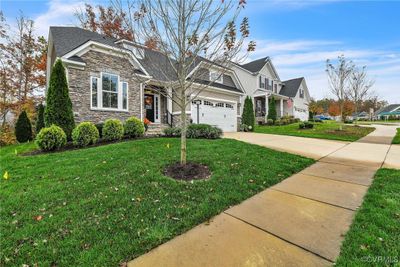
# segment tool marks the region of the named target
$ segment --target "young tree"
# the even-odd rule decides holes
[[[372,85],[373,86],[374,82],[375,81],[371,80],[367,77],[366,66],[363,66],[361,69],[357,68],[355,68],[351,75],[350,80],[350,85],[347,91],[347,95],[349,99],[353,102],[354,107],[354,111],[357,115],[358,110],[362,103],[364,101],[370,96],[371,90]]]
[[[331,116],[335,117],[340,115],[341,114],[340,111],[340,107],[337,102],[331,102],[328,108],[328,114]]]
[[[309,104],[309,110],[311,117],[310,115],[310,119],[313,119],[314,116],[318,114],[320,114],[324,112],[324,110],[322,106],[319,102],[314,100],[315,99],[311,99],[311,100]]]
[[[83,11],[76,12],[75,15],[78,19],[80,23],[80,27],[95,32],[114,38],[119,39],[124,39],[132,41],[134,40],[134,33],[132,28],[126,25],[127,19],[127,14],[121,9],[116,10],[113,6],[105,7],[98,4],[96,13],[96,8],[89,4],[85,4],[85,10]]]
[[[253,103],[250,97],[248,96],[247,96],[244,103],[242,118],[242,123],[246,125],[251,127],[251,129],[249,130],[253,131],[255,126],[255,115],[253,105]]]
[[[62,128],[66,134],[68,139],[70,139],[72,131],[75,125],[74,120],[72,109],[72,103],[70,99],[69,94],[68,86],[66,78],[65,69],[60,59],[58,59],[55,64],[53,68],[51,73],[49,86],[46,98],[45,116],[45,124],[47,128],[54,124]]]
[[[43,104],[40,104],[38,108],[36,123],[35,131],[37,135],[37,132],[38,134],[40,130],[45,127],[44,118],[44,112],[45,108],[44,108]]]
[[[275,122],[277,118],[276,106],[274,97],[273,97],[269,100],[268,113],[267,119],[271,119]]]
[[[344,108],[344,103],[346,96],[346,92],[349,86],[349,79],[354,69],[354,65],[351,61],[347,61],[345,57],[341,54],[338,58],[337,66],[333,65],[329,59],[326,62],[326,71],[328,75],[328,79],[331,91],[332,94],[336,97],[339,104],[339,108],[342,122],[344,120],[343,110]]]
[[[163,60],[150,62],[153,68],[158,70],[166,77],[175,77],[166,81],[156,81],[164,89],[159,92],[171,99],[180,111],[181,141],[181,165],[186,164],[186,136],[188,120],[186,110],[192,101],[197,98],[200,93],[211,86],[215,82],[226,72],[233,59],[238,59],[239,56],[244,56],[255,49],[255,43],[251,41],[247,44],[247,50],[243,53],[244,40],[249,36],[249,25],[248,18],[244,17],[238,28],[235,22],[247,1],[243,0],[207,1],[203,0],[172,0],[168,1],[158,0],[129,0],[124,4],[119,0],[115,0],[111,2],[118,12],[124,11],[127,15],[128,24],[135,28],[135,41],[142,42],[154,38],[158,43],[157,52],[163,56]],[[218,74],[211,78],[209,82],[198,83],[204,76],[204,72],[199,68],[195,67],[202,61],[207,67],[218,69]],[[139,9],[132,9],[134,2]]]
[[[31,123],[29,119],[25,110],[23,111],[22,111],[17,120],[15,127],[15,134],[17,141],[21,143],[26,142],[32,140],[32,128]]]

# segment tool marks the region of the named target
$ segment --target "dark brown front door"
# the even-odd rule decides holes
[[[146,118],[152,122],[154,122],[154,95],[146,94],[145,93],[144,102],[144,106],[146,110]]]

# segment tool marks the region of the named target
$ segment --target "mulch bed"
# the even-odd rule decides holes
[[[208,167],[208,166],[198,163],[192,162],[188,162],[184,165],[183,165],[179,162],[177,162],[172,164],[165,167],[164,171],[164,175],[168,176],[174,179],[187,181],[196,180],[208,179],[211,175],[211,173]]]

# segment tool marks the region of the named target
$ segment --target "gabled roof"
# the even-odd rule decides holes
[[[295,97],[301,84],[304,79],[304,77],[299,77],[301,78],[290,79],[292,80],[283,81],[283,86],[279,93],[279,94],[284,95],[290,97]]]
[[[58,58],[64,55],[78,47],[91,40],[115,47],[120,47],[115,43],[116,39],[104,36],[97,33],[80,28],[76,27],[59,27],[51,26],[50,31],[55,49],[56,55]]]
[[[376,110],[376,114],[386,113],[391,112],[399,108],[400,108],[400,104],[392,104],[387,106],[386,106],[382,108],[377,111]]]
[[[255,72],[259,72],[265,65],[269,59],[269,57],[265,57],[258,59],[245,64],[239,65],[243,68],[249,71],[254,73]]]

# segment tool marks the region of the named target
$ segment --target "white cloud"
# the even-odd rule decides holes
[[[84,1],[76,0],[70,1],[52,0],[48,2],[48,9],[45,13],[41,14],[35,18],[33,18],[35,22],[35,30],[38,35],[42,35],[47,37],[50,26],[76,26],[76,21],[74,17],[74,13],[79,9],[84,7]]]
[[[379,96],[392,103],[400,102],[400,91],[398,86],[400,83],[400,55],[396,52],[372,48],[364,49],[358,49],[350,48],[344,43],[332,40],[295,40],[283,42],[278,42],[274,40],[258,40],[256,51],[250,55],[248,61],[267,56],[270,56],[282,80],[300,77],[305,77],[312,96],[316,98],[328,97],[330,94],[325,71],[325,63],[327,59],[335,60],[339,56],[343,54],[347,58],[360,66],[367,66],[367,70],[370,77],[375,80],[374,89]]]

